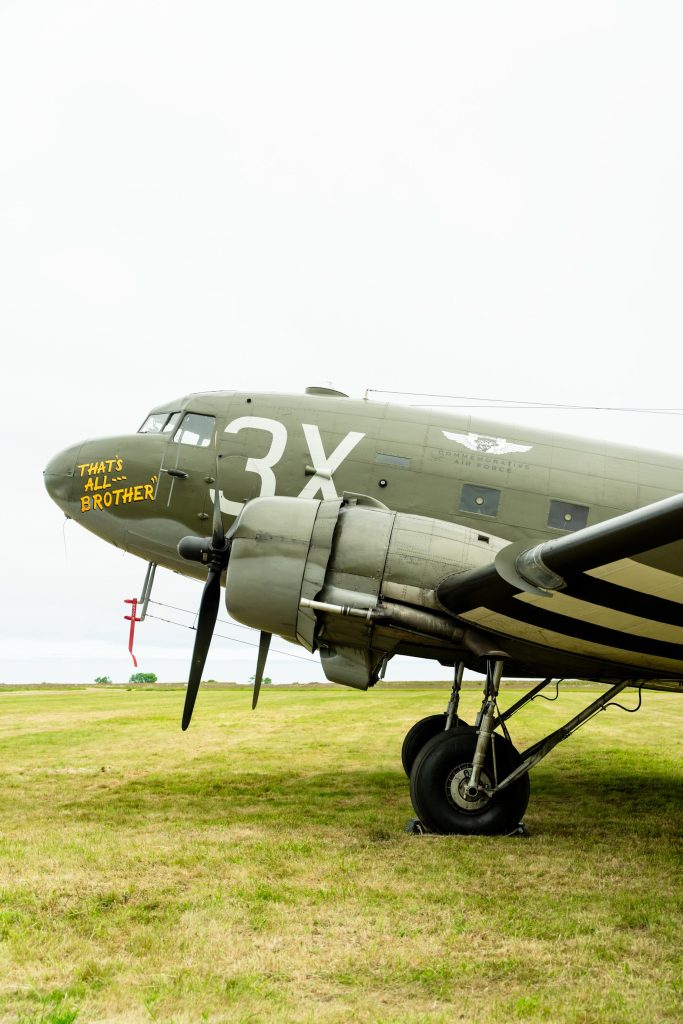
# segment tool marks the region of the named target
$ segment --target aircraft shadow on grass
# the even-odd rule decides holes
[[[233,772],[198,766],[193,772],[158,772],[119,783],[67,802],[64,808],[76,819],[105,827],[129,828],[156,821],[161,827],[193,823],[199,827],[247,827],[256,825],[269,829],[296,829],[307,823],[319,828],[377,828],[380,824],[397,831],[410,815],[411,807],[406,799],[405,778],[401,771],[354,770],[312,773],[285,771]],[[617,772],[609,764],[593,769],[589,785],[581,771],[556,770],[539,773],[533,823],[533,832],[571,835],[589,829],[594,835],[615,829],[641,835],[674,835],[682,829],[683,778],[654,766],[636,775],[627,765]]]

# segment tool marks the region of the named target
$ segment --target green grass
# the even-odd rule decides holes
[[[550,1022],[556,1024],[679,1022],[683,1017],[681,955],[681,700],[676,695],[647,693],[638,716],[609,709],[559,747],[533,773],[527,839],[416,837],[402,831],[413,812],[399,759],[403,735],[415,720],[444,706],[445,690],[378,688],[367,695],[341,689],[267,688],[253,714],[248,690],[201,690],[190,731],[179,730],[183,696],[179,690],[92,688],[0,691],[0,1021],[20,1024],[88,1024],[92,1022],[430,1022]],[[511,721],[513,737],[521,748],[570,717],[591,698],[573,688],[556,705],[538,701]],[[464,717],[472,719],[478,696],[464,694]]]

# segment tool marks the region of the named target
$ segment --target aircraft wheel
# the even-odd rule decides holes
[[[466,785],[471,773],[473,757],[477,742],[477,735],[474,729],[457,727],[435,736],[427,742],[415,759],[410,780],[410,792],[412,804],[419,819],[428,829],[437,834],[471,834],[497,835],[509,832],[520,822],[528,803],[530,790],[528,773],[522,776],[503,791],[491,797],[481,792],[471,799],[466,792]],[[492,747],[495,743],[495,761],[498,780],[502,780],[521,760],[515,747],[504,737],[494,733],[481,776],[483,785],[493,785],[495,776]]]
[[[445,730],[447,714],[443,713],[430,715],[420,720],[413,725],[406,735],[403,743],[401,755],[402,764],[406,775],[410,778],[413,765],[418,754],[428,741]],[[459,726],[466,727],[466,723],[459,718],[454,721],[452,728]]]

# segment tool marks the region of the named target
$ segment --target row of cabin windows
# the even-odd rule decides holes
[[[497,489],[479,485],[463,484],[460,497],[459,511],[495,517],[498,513],[501,496],[501,491]],[[577,531],[587,526],[589,507],[570,502],[551,499],[547,522],[548,527],[568,531]]]
[[[460,496],[459,511],[493,517],[497,516],[502,492],[498,489],[479,485],[463,484]],[[547,524],[550,528],[574,532],[587,526],[589,507],[569,502],[552,499],[550,503]],[[410,459],[378,452],[375,457],[375,463],[407,468],[410,466]]]
[[[181,414],[177,411],[151,414],[139,430],[143,433],[160,433],[171,434],[174,442],[203,447],[209,446],[213,434],[215,421],[214,417],[187,412],[180,423]],[[463,483],[460,496],[459,511],[467,513],[473,513],[489,517],[497,517],[502,493],[496,488]],[[589,507],[551,498],[547,522],[548,527],[573,532],[586,527],[588,519]],[[411,463],[409,458],[377,452],[375,462],[407,469]]]

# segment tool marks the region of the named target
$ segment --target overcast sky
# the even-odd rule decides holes
[[[140,592],[145,566],[67,522],[43,489],[42,470],[52,453],[85,437],[135,431],[152,405],[191,391],[233,389],[302,391],[308,385],[328,382],[358,398],[371,388],[596,406],[683,408],[681,375],[683,8],[678,2],[502,3],[300,2],[277,3],[0,0],[0,327],[3,361],[1,681],[89,681],[99,674],[124,682],[131,672],[123,600]],[[510,410],[498,418],[680,451],[683,419],[678,415]],[[185,679],[194,635],[187,630],[149,619],[138,632],[139,667],[166,680]],[[204,677],[246,681],[254,670],[255,649],[216,638]],[[155,598],[194,612],[202,587],[159,571]],[[272,654],[267,672],[277,680],[322,678],[317,662]],[[446,670],[411,662],[392,666],[389,676],[445,678]],[[233,625],[218,631],[256,640]]]

